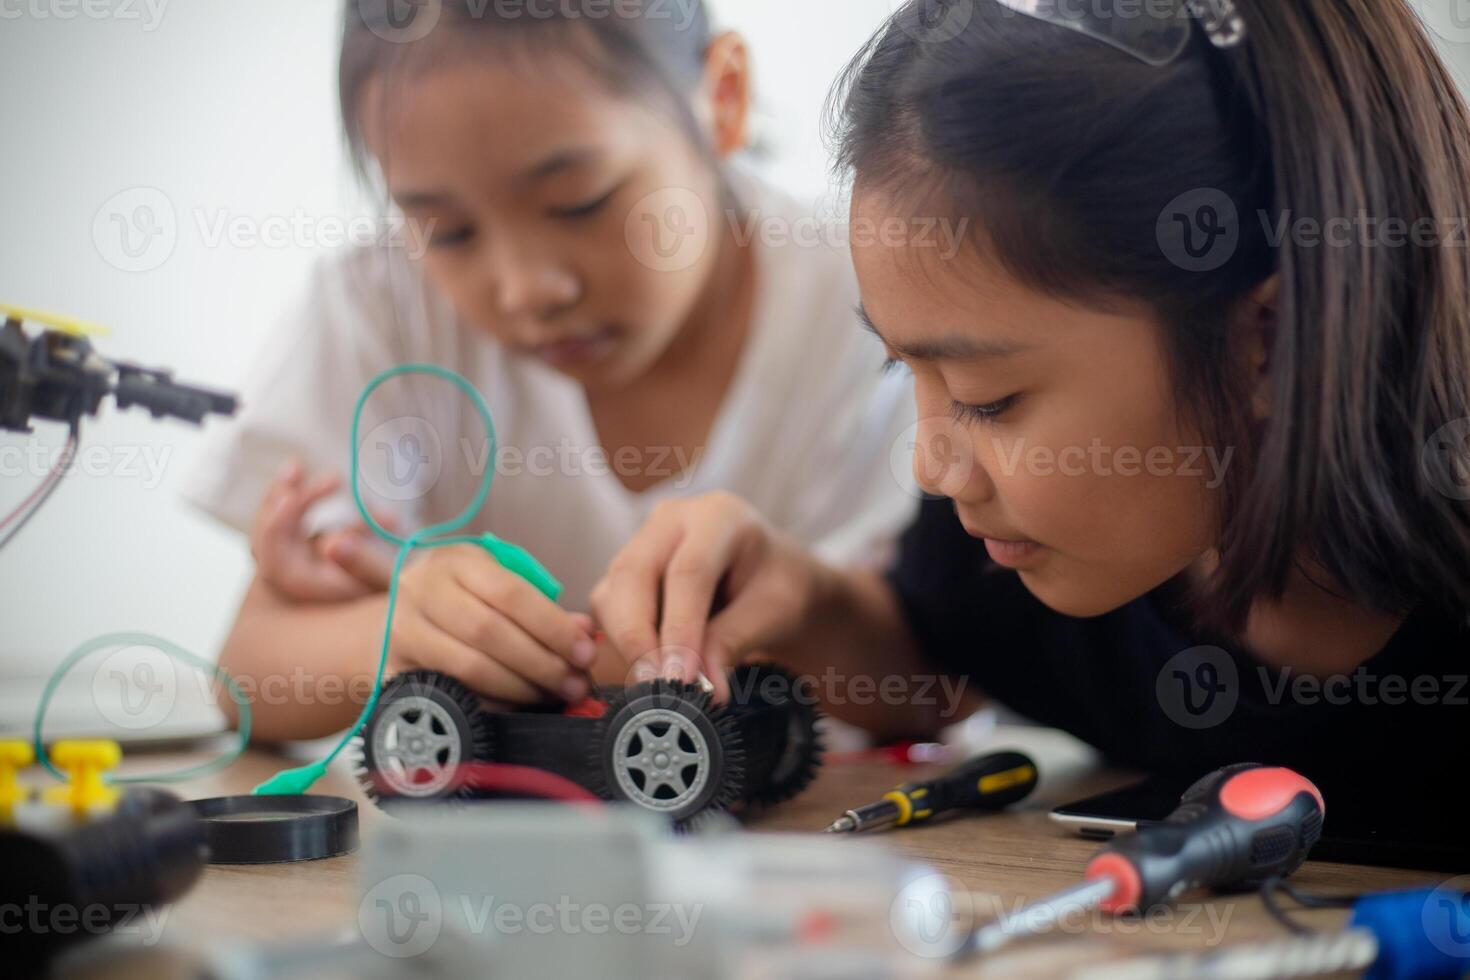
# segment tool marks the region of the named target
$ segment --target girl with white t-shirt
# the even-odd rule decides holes
[[[838,563],[875,561],[915,513],[902,438],[913,417],[906,382],[881,373],[882,349],[854,323],[855,286],[845,254],[810,236],[811,219],[786,196],[729,163],[746,142],[750,74],[746,47],[736,34],[712,34],[702,4],[618,6],[615,16],[579,17],[564,3],[527,17],[525,8],[446,1],[395,19],[384,3],[348,2],[339,80],[348,144],[404,215],[403,233],[325,262],[255,372],[241,416],[207,451],[189,495],[204,509],[250,534],[258,568],[221,656],[222,666],[265,692],[273,685],[290,696],[256,699],[255,733],[271,739],[321,736],[348,725],[359,709],[358,693],[374,669],[385,610],[388,562],[347,505],[352,414],[358,394],[380,371],[406,363],[433,363],[463,373],[488,401],[498,430],[494,458],[473,408],[450,384],[418,377],[396,378],[373,395],[358,446],[365,500],[402,528],[448,521],[470,501],[487,465],[496,468],[489,500],[466,532],[489,531],[531,550],[567,587],[558,605],[473,546],[432,549],[403,571],[391,642],[390,670],[426,667],[451,673],[487,697],[520,703],[583,697],[592,678],[623,680],[624,664],[598,662],[588,595],[612,558],[664,500],[722,490],[751,501],[771,522]],[[688,658],[672,653],[660,662],[669,676],[682,676]]]

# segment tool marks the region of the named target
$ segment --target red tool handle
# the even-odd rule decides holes
[[[1198,781],[1184,793],[1179,807],[1161,823],[1150,825],[1106,845],[1087,865],[1086,879],[1111,878],[1117,887],[1100,907],[1112,913],[1149,909],[1193,888],[1230,889],[1247,887],[1273,876],[1286,876],[1298,868],[1321,835],[1324,805],[1321,793],[1308,779],[1289,769],[1246,764],[1223,768]]]

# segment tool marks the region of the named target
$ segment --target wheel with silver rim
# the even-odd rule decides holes
[[[738,736],[722,710],[710,708],[708,696],[699,690],[663,681],[631,689],[610,703],[601,730],[598,749],[608,797],[633,804],[682,822],[711,807],[723,808],[738,798],[743,788],[744,774]]]
[[[427,697],[404,697],[389,705],[374,733],[373,749],[380,777],[399,795],[419,797],[438,796],[450,787],[462,761],[463,749],[452,720],[445,709]]]
[[[666,813],[679,810],[696,800],[710,780],[713,755],[706,736],[692,720],[673,710],[654,708],[638,714],[619,731],[613,746],[611,762],[618,787],[627,799],[648,809]]]
[[[372,790],[381,797],[428,799],[458,794],[463,782],[464,765],[489,760],[489,730],[479,710],[478,699],[459,682],[433,671],[416,671],[400,676],[384,689],[378,706],[363,733],[363,764]]]

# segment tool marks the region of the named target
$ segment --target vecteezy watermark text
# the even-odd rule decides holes
[[[1007,900],[996,894],[970,891],[961,881],[945,875],[933,874],[913,879],[898,894],[890,905],[890,926],[899,943],[913,954],[930,959],[947,959],[956,953],[971,937],[975,927],[995,922],[1002,931],[1025,934],[1044,924],[1050,932],[1067,935],[1159,935],[1203,937],[1205,946],[1215,947],[1225,940],[1236,905],[1232,901],[1156,905],[1143,914],[1115,915],[1082,903],[1074,903],[1043,923],[1028,911],[1028,901],[1024,896]]]
[[[359,904],[358,926],[366,942],[381,954],[402,959],[424,954],[435,944],[449,919],[456,931],[473,936],[602,936],[611,934],[655,937],[679,949],[692,942],[704,909],[701,903],[627,902],[616,905],[582,901],[565,894],[552,901],[514,902],[486,894],[443,894],[431,880],[418,874],[397,874],[383,880],[368,890]]]
[[[70,903],[47,903],[34,894],[24,900],[0,903],[0,935],[68,935],[72,934],[138,936],[143,946],[153,946],[160,940],[172,909],[171,905],[152,905],[132,903],[108,904],[98,902],[81,905]]]
[[[1223,483],[1234,453],[1234,447],[1228,447],[1222,452],[1213,447],[1196,446],[1110,447],[1095,437],[1087,447],[1076,445],[1059,448],[1044,446],[1028,446],[1024,438],[1015,439],[1008,447],[997,437],[991,441],[1001,470],[1006,476],[1013,476],[1022,470],[1033,476],[1141,476],[1207,478],[1206,487],[1216,489]]]
[[[763,214],[758,208],[744,214],[731,210],[726,214],[737,244],[743,247],[756,240],[769,247],[834,248],[868,247],[933,249],[942,261],[952,260],[963,247],[970,224],[968,216],[955,220],[940,216],[889,217],[878,219],[859,218],[847,221],[832,221],[813,215],[791,218],[786,216]]]
[[[693,27],[700,10],[699,0],[465,0],[455,5],[458,19],[511,21],[538,20],[594,21],[617,19],[672,22],[672,29],[680,33]],[[382,39],[395,43],[411,43],[428,37],[440,23],[443,15],[443,0],[355,0],[367,28]]]
[[[172,447],[147,445],[93,445],[77,449],[63,470],[63,477],[78,474],[88,477],[138,480],[145,489],[153,490],[161,485],[172,457]],[[44,479],[64,462],[65,447],[32,441],[24,445],[0,445],[0,477],[10,478]]]
[[[152,32],[158,28],[170,0],[0,0],[0,20],[15,20],[20,19],[70,21],[78,19],[100,21],[140,22],[143,32]]]
[[[1470,674],[1412,675],[1378,673],[1361,664],[1351,672],[1339,672],[1324,676],[1300,672],[1289,666],[1276,668],[1256,664],[1256,678],[1261,697],[1267,705],[1396,707],[1404,705],[1462,707],[1470,705]],[[1226,650],[1213,646],[1196,646],[1180,652],[1166,662],[1156,677],[1156,696],[1167,717],[1180,726],[1194,730],[1209,729],[1224,723],[1234,714],[1243,692],[1240,664]]]
[[[93,217],[92,236],[99,255],[112,267],[128,273],[145,273],[161,268],[172,257],[181,236],[192,232],[199,246],[209,249],[330,249],[376,246],[403,251],[411,259],[422,259],[437,226],[437,220],[419,221],[408,217],[356,216],[312,212],[300,207],[284,213],[255,213],[226,208],[187,208],[183,217],[170,196],[157,187],[139,186],[120,191],[103,203]]]
[[[839,219],[816,214],[795,215],[728,208],[717,216],[701,196],[688,188],[665,187],[646,195],[631,207],[624,222],[627,248],[639,263],[656,272],[680,272],[696,266],[705,256],[720,227],[721,216],[731,239],[741,248],[757,242],[768,248],[829,249],[838,251],[873,246],[891,249],[907,248],[931,251],[940,261],[951,261],[962,251],[972,221],[969,217],[952,218],[938,215],[890,216],[879,219]]]
[[[1357,214],[1316,217],[1285,210],[1276,213],[1262,208],[1255,213],[1263,242],[1273,250],[1289,245],[1297,249],[1335,249],[1470,248],[1470,217],[1451,215],[1426,216],[1376,215],[1361,209]],[[1235,256],[1244,235],[1246,222],[1234,200],[1221,189],[1207,187],[1190,190],[1174,198],[1158,215],[1156,240],[1164,256],[1175,266],[1189,272],[1209,272],[1221,268]]]
[[[397,416],[375,425],[359,442],[363,481],[372,492],[384,500],[400,502],[423,498],[435,488],[446,471],[460,472],[479,480],[491,465],[492,443],[487,439],[462,436],[457,440],[458,461],[449,459],[438,426],[420,416]],[[599,445],[583,445],[563,436],[556,444],[522,445],[494,445],[494,471],[496,478],[597,478],[644,479],[667,484],[677,490],[686,489],[694,480],[705,451],[705,446],[620,446],[611,450]]]

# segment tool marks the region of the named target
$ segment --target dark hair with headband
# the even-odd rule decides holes
[[[1462,222],[1470,215],[1470,123],[1460,94],[1405,0],[1235,0],[1249,36],[1235,47],[1219,48],[1195,25],[1188,50],[1159,67],[1061,26],[1017,13],[995,0],[910,0],[847,68],[833,101],[840,165],[862,186],[888,190],[917,207],[939,207],[973,216],[985,250],[1032,289],[1104,308],[1120,299],[1145,300],[1167,328],[1178,404],[1209,442],[1238,449],[1224,484],[1218,521],[1220,564],[1199,604],[1206,621],[1239,628],[1254,599],[1281,595],[1294,564],[1304,555],[1354,601],[1390,614],[1425,605],[1463,617],[1470,608],[1470,502],[1464,431],[1446,448],[1442,428],[1470,416],[1470,254]],[[1270,352],[1272,414],[1264,423],[1253,422],[1245,379],[1233,375],[1232,316],[1247,293],[1274,273],[1280,276],[1279,321]],[[1228,259],[1199,263],[1169,214],[1199,217],[1199,231],[1238,235]],[[1280,236],[1283,220],[1352,231],[1353,241]],[[1399,245],[1358,240],[1366,216],[1384,237],[1433,222],[1433,241],[1400,234]]]
[[[711,25],[702,0],[663,2],[643,0],[431,0],[404,5],[403,0],[346,0],[339,71],[340,106],[348,145],[361,173],[370,169],[360,118],[363,91],[375,77],[390,85],[461,54],[484,57],[487,43],[495,56],[518,59],[542,76],[558,67],[547,53],[570,55],[614,92],[647,95],[663,103],[696,143],[709,152],[688,100],[702,78]]]

